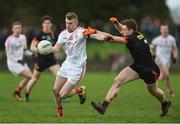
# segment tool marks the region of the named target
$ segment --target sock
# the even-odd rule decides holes
[[[16,92],[20,93],[19,92],[21,91],[22,87],[23,86],[19,86],[16,88]]]
[[[77,94],[83,93],[82,92],[82,88],[78,87],[79,88],[75,88],[76,95]]]
[[[102,104],[103,107],[105,108],[109,107],[107,106],[112,102],[110,101],[105,99],[103,103]]]
[[[24,94],[26,95],[24,96],[29,97],[29,94],[27,93]]]
[[[61,109],[62,109],[62,106],[59,106],[56,108]]]

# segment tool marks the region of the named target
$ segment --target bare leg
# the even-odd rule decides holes
[[[118,95],[120,88],[120,87],[126,83],[127,83],[132,80],[138,79],[139,77],[137,73],[129,67],[127,67],[123,69],[114,80],[114,82],[109,91],[108,92],[107,97],[106,95],[105,100],[110,101],[108,102],[112,101],[112,99]]]
[[[154,96],[162,103],[167,100],[166,99],[164,92],[159,88],[158,88],[156,83],[153,84],[146,84],[146,86],[148,90],[151,94],[152,95]]]
[[[174,95],[172,86],[169,79],[169,71],[168,67],[167,67],[163,65],[161,67],[161,76],[162,74],[161,80],[162,78],[167,88],[169,95],[172,96]]]
[[[59,100],[62,100],[60,99],[59,99],[59,95],[60,91],[66,82],[67,80],[68,79],[63,77],[57,76],[54,84],[53,90],[54,100],[57,107],[57,108],[62,106]]]
[[[26,87],[26,96],[28,93],[29,95],[32,88],[35,84],[39,78],[40,76],[40,72],[35,69],[34,70],[32,77],[29,81]]]
[[[133,80],[135,80],[139,78],[139,75],[133,70],[129,67],[127,67],[123,69],[116,77],[113,84],[108,92],[108,93],[105,98],[102,104],[99,104],[99,105],[94,102],[91,102],[92,107],[96,109],[100,114],[104,114],[108,106],[112,101],[118,94],[121,86]]]
[[[162,117],[166,115],[171,104],[171,102],[167,100],[164,93],[161,89],[157,87],[156,83],[152,84],[146,84],[146,86],[148,90],[151,94],[152,95],[156,97],[161,103],[161,107],[162,111],[160,114],[161,118]]]
[[[31,79],[32,75],[32,74],[30,70],[26,70],[22,71],[19,75],[25,78],[19,82],[21,83],[19,83],[17,89],[16,87],[16,92],[20,92],[21,90],[30,79]]]
[[[54,65],[50,67],[49,68],[49,69],[55,76],[57,73],[57,72],[60,68],[61,67],[57,64],[55,65]]]
[[[15,96],[17,100],[22,100],[22,98],[20,94],[21,89],[24,87],[27,82],[31,79],[32,75],[31,71],[29,70],[25,70],[23,71],[18,75],[24,77],[24,79],[20,81],[20,82],[14,93],[14,97]]]

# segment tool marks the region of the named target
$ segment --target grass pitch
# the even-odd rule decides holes
[[[64,102],[64,112],[65,116],[62,118],[58,118],[56,115],[56,110],[55,105],[53,100],[52,89],[55,77],[49,73],[43,73],[40,79],[35,86],[32,91],[30,99],[30,102],[19,102],[12,96],[13,92],[21,78],[14,76],[8,72],[0,72],[0,122],[25,122],[36,122],[40,123],[42,122],[47,123],[66,122],[77,123],[75,122],[87,123],[85,122],[94,123],[107,123],[111,122],[122,123],[130,122],[137,123],[142,122],[147,123],[151,123],[155,122],[159,123],[168,122],[168,123],[173,122],[175,123],[180,122],[180,78],[178,74],[172,74],[171,79],[175,92],[175,96],[171,98],[172,105],[167,116],[163,118],[159,116],[160,110],[160,105],[158,101],[149,94],[144,86],[144,83],[140,80],[134,81],[128,84],[123,86],[120,91],[119,95],[112,103],[109,107],[105,115],[100,115],[90,106],[90,102],[93,100],[97,102],[101,102],[104,98],[108,90],[109,89],[116,74],[114,73],[97,73],[87,72],[84,78],[79,85],[85,85],[88,91],[87,96],[87,102],[83,105],[79,105],[79,100],[77,96],[75,96]],[[165,91],[166,91],[164,84],[161,82],[159,82],[159,86]],[[22,95],[24,95],[24,91],[22,91]]]

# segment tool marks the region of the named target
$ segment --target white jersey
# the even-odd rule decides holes
[[[166,67],[170,67],[171,61],[171,52],[173,47],[176,42],[174,37],[171,35],[166,36],[168,37],[164,37],[160,35],[161,36],[159,36],[154,39],[153,39],[152,43],[155,47],[156,53],[155,52],[156,56],[155,60],[158,65],[162,65],[161,64],[168,66]]]
[[[86,64],[87,55],[86,52],[86,38],[88,37],[83,36],[83,32],[85,29],[81,27],[77,27],[73,32],[69,33],[67,29],[66,29],[60,33],[58,39],[57,43],[63,44],[63,48],[65,49],[66,55],[67,53],[66,59],[64,63],[71,64],[69,65],[82,66]]]
[[[176,42],[174,37],[171,35],[166,36],[168,37],[164,37],[160,35],[161,36],[159,36],[154,39],[153,39],[152,43],[155,47],[156,48],[155,51],[156,59],[158,59],[158,61],[163,61],[161,62],[165,63],[163,62],[170,63],[171,57],[171,53],[173,46]]]
[[[19,37],[15,37],[14,35],[9,36],[6,40],[5,45],[6,53],[7,57],[7,61],[11,61],[18,62],[16,61],[21,60],[23,59],[23,55],[24,49],[27,49],[27,41],[25,35],[21,34],[20,33]]]

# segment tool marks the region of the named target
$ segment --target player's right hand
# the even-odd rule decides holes
[[[115,17],[110,17],[109,21],[110,20],[112,22],[118,22],[118,19]]]
[[[118,19],[115,17],[110,17],[110,19],[108,19],[116,25],[120,24],[119,23]]]
[[[84,36],[88,36],[92,34],[96,33],[96,29],[94,29],[90,27],[88,27],[88,29],[87,27],[83,33]]]

